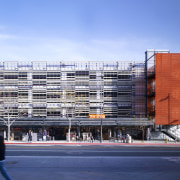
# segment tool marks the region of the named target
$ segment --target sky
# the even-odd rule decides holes
[[[0,0],[0,60],[3,61],[142,61],[146,58],[144,52],[148,49],[168,49],[172,53],[180,53],[180,0]]]

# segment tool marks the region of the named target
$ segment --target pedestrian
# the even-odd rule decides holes
[[[11,178],[8,174],[5,167],[5,148],[4,139],[1,135],[0,138],[0,171],[3,177],[7,180],[13,180]]]
[[[28,142],[31,142],[32,140],[32,131],[30,129],[28,132]]]
[[[43,140],[46,141],[47,139],[47,132],[48,131],[44,130],[43,135]]]
[[[92,144],[94,140],[93,137],[94,136],[91,136],[91,140]]]
[[[76,139],[76,141],[79,141],[79,138],[77,134]]]
[[[122,135],[122,142],[125,143],[125,135]]]
[[[126,137],[126,143],[129,143],[129,134],[127,134]]]

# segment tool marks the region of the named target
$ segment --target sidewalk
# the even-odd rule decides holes
[[[151,146],[165,145],[163,146],[171,145],[180,146],[180,142],[170,141],[169,140],[166,144],[165,140],[149,140],[151,141],[143,140],[145,141],[139,140],[133,140],[133,142],[131,143],[124,143],[120,141],[115,141],[104,140],[101,144],[100,141],[94,141],[93,143],[88,141],[71,141],[69,142],[65,140],[61,140],[47,141],[39,141],[31,142],[23,141],[19,141],[13,140],[15,141],[5,141],[5,144],[10,145],[122,145],[127,146],[142,145],[140,146],[144,145],[147,146],[147,145]]]

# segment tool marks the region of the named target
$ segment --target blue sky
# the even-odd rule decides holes
[[[180,53],[180,0],[0,0],[0,57],[1,61],[60,61],[64,60],[73,61],[144,61],[144,52],[148,49],[168,49],[173,53]]]

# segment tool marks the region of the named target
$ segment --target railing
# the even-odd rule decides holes
[[[147,95],[151,96],[149,95],[155,95],[155,89],[152,89],[147,91]]]
[[[151,67],[147,70],[147,76],[149,76],[155,73],[155,65]]]
[[[155,111],[155,106],[150,107],[148,109],[148,113],[151,114],[149,113],[154,113]]]

